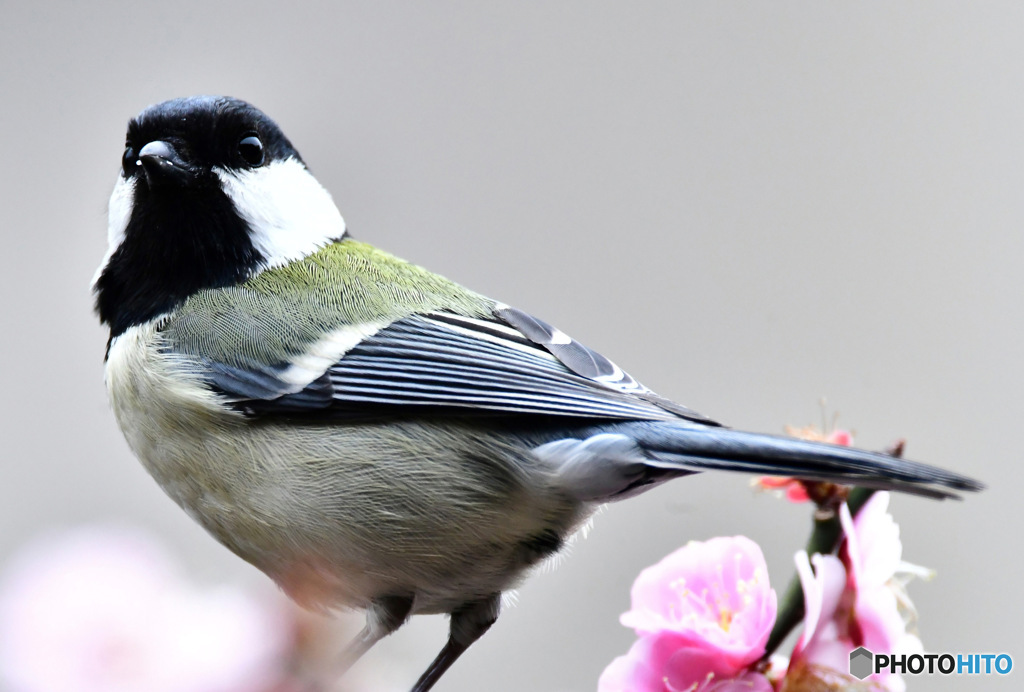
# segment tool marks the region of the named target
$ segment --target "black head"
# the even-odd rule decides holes
[[[259,167],[271,161],[292,158],[301,162],[301,157],[275,123],[261,111],[243,101],[228,97],[200,96],[169,100],[149,107],[129,122],[122,162],[122,174],[128,178],[139,177],[146,188],[159,188],[169,183],[192,187],[218,186],[219,182],[212,168],[243,170]],[[148,152],[145,147],[156,143],[166,144]]]
[[[97,311],[102,321],[111,327],[111,337],[169,311],[199,289],[227,286],[242,281],[277,258],[271,256],[281,246],[295,243],[294,238],[280,237],[289,219],[294,217],[298,239],[313,232],[302,211],[289,197],[322,195],[343,229],[343,223],[328,195],[307,172],[298,153],[271,118],[244,101],[227,97],[200,96],[167,101],[147,108],[129,123],[119,179],[110,203],[110,247],[94,285]]]

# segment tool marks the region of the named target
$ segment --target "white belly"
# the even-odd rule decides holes
[[[391,425],[301,424],[254,420],[225,407],[218,397],[203,386],[193,363],[161,352],[153,323],[130,329],[112,343],[105,372],[114,412],[130,447],[162,487],[187,512],[229,548],[270,575],[296,599],[309,605],[365,607],[376,596],[415,592],[415,612],[443,612],[457,606],[469,596],[483,596],[508,589],[536,557],[528,549],[541,538],[566,535],[586,517],[586,510],[552,485],[543,469],[523,473],[538,462],[529,451],[475,428],[469,435],[460,423],[411,422]]]

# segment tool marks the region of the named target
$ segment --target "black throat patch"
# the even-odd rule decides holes
[[[243,281],[251,275],[263,259],[253,245],[246,224],[238,215],[231,201],[217,184],[211,184],[185,189],[179,187],[149,188],[144,178],[136,177],[133,209],[122,243],[111,257],[96,284],[96,309],[102,321],[111,327],[111,340],[132,326],[144,323],[178,306],[190,295],[201,289],[222,287]]]

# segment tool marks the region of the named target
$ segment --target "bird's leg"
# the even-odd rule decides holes
[[[378,641],[398,629],[409,617],[414,601],[413,596],[385,596],[375,600],[366,613],[366,622],[363,628],[349,644],[341,656],[334,671],[336,676],[341,676]]]
[[[412,692],[428,692],[434,685],[467,648],[484,634],[496,620],[500,609],[500,594],[496,593],[483,600],[466,603],[451,613],[449,639],[443,648],[414,686]]]

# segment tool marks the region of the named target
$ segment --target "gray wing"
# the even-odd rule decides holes
[[[285,367],[240,368],[217,363],[208,363],[210,384],[231,399],[240,408],[260,415],[327,412],[333,417],[401,416],[445,408],[468,414],[542,415],[624,420],[676,420],[683,418],[715,426],[714,422],[693,411],[654,394],[605,357],[589,349],[541,321],[513,308],[497,305],[491,320],[444,313],[417,314],[394,322],[360,341],[309,385],[298,389],[283,380]]]
[[[716,424],[712,420],[693,410],[658,395],[641,384],[607,358],[585,346],[554,327],[524,312],[506,305],[497,304],[494,311],[495,316],[515,328],[534,343],[545,348],[570,370],[589,380],[629,393],[647,402],[681,417],[709,424]]]

